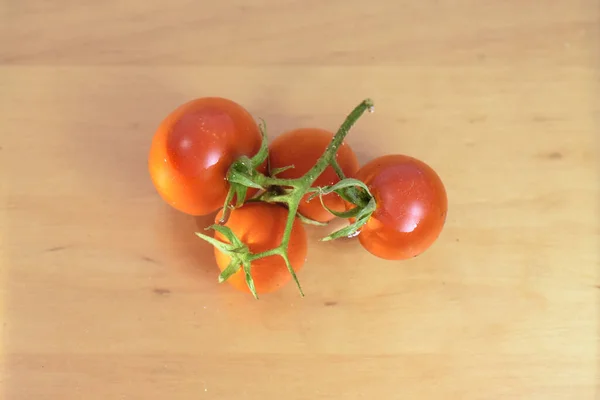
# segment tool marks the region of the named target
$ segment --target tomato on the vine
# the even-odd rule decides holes
[[[178,107],[161,122],[153,138],[148,159],[148,167],[153,184],[160,195],[168,204],[182,212],[193,215],[207,215],[222,207],[230,187],[226,177],[230,165],[241,156],[253,157],[260,148],[262,138],[259,127],[250,113],[240,105],[230,100],[216,97],[206,97],[190,101]],[[248,197],[257,191],[248,189]]]
[[[292,179],[299,178],[311,169],[324,152],[333,137],[333,133],[326,130],[315,128],[300,128],[282,134],[274,139],[269,147],[270,166],[272,170],[292,165],[295,167],[278,173],[277,177],[285,179]],[[318,197],[307,202],[308,194],[301,201],[298,208],[299,213],[313,220],[326,223],[336,217],[325,209],[324,209]],[[348,144],[344,142],[340,147],[336,155],[336,159],[346,177],[353,177],[360,167],[356,155]],[[312,187],[332,185],[340,181],[333,167],[329,166],[314,182]],[[345,210],[345,202],[335,193],[331,193],[322,197],[325,205],[334,211],[341,212]]]
[[[418,255],[430,247],[439,236],[445,223],[447,212],[447,194],[440,177],[430,166],[415,158],[403,155],[387,155],[372,160],[359,170],[356,177],[368,186],[375,199],[377,207],[367,223],[361,227],[358,237],[361,244],[367,251],[383,259],[396,260],[407,259]]]
[[[236,237],[249,248],[250,252],[254,254],[273,249],[280,245],[284,233],[288,213],[287,209],[279,205],[261,202],[247,202],[242,206],[231,211],[229,218],[224,225],[232,230]],[[283,258],[279,255],[273,255],[254,260],[251,264],[251,273],[257,294],[273,292],[287,284],[292,278]],[[291,234],[288,246],[288,255],[292,269],[297,273],[305,264],[307,253],[307,234],[301,222],[296,218],[292,226]],[[240,269],[226,280],[235,288],[241,291],[250,293],[245,278],[244,268]],[[225,270],[231,261],[231,257],[215,248],[214,253],[218,266],[221,271]],[[215,230],[214,238],[225,243],[230,243],[228,239]],[[220,210],[214,221],[219,221],[224,210]]]

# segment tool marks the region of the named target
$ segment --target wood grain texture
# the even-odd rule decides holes
[[[598,394],[600,223],[600,187],[598,135],[600,131],[600,6],[596,0],[554,1],[365,1],[261,0],[253,2],[140,1],[1,0],[0,5],[0,305],[2,324],[0,398],[11,400],[48,399],[309,399],[586,400]],[[192,234],[209,219],[192,219],[167,208],[156,194],[147,175],[146,160],[151,136],[161,119],[180,103],[207,94],[234,99],[268,122],[271,136],[302,125],[335,129],[350,109],[367,96],[375,99],[376,113],[364,116],[347,139],[363,162],[381,154],[400,152],[425,160],[440,173],[448,189],[450,208],[446,228],[437,243],[422,256],[400,263],[377,260],[351,241],[316,242],[326,229],[312,229],[308,263],[300,276],[307,297],[301,299],[292,285],[257,302],[216,282],[217,271],[210,248]]]

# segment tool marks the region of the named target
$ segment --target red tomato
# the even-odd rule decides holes
[[[229,218],[225,225],[230,228],[241,241],[246,244],[252,253],[258,253],[270,250],[280,245],[284,231],[288,214],[287,209],[279,205],[259,202],[250,202],[237,209],[232,210]],[[282,257],[278,255],[274,255],[253,261],[251,265],[251,274],[258,294],[273,292],[287,284],[292,278]],[[293,225],[288,250],[289,259],[293,270],[297,273],[304,265],[307,254],[307,237],[304,227],[297,218]],[[226,280],[235,288],[244,292],[250,293],[242,267],[233,275]],[[222,272],[229,264],[232,258],[215,248],[214,252],[218,267]],[[227,239],[217,231],[213,236],[222,242],[229,243]],[[220,221],[222,210],[216,216],[215,221]]]
[[[376,201],[377,208],[368,221],[361,229],[358,237],[362,246],[371,253],[383,259],[398,260],[410,258],[418,255],[431,246],[440,234],[444,225],[447,213],[447,195],[441,179],[433,169],[423,162],[411,157],[402,155],[388,155],[372,160],[358,171],[356,178],[362,181],[368,186]]]
[[[164,119],[158,128],[153,138],[148,158],[149,172],[153,183],[158,192],[167,203],[182,212],[193,215],[207,215],[222,207],[229,189],[226,177],[229,168],[233,161],[243,155],[251,157],[257,153],[261,145],[262,137],[256,121],[242,106],[228,99],[209,97],[193,100],[180,106]],[[248,195],[257,192],[250,189]]]
[[[285,179],[299,178],[311,169],[323,153],[333,137],[333,133],[322,129],[312,128],[301,128],[284,133],[273,140],[269,148],[270,165],[272,169],[293,165],[294,168],[286,170],[276,176]],[[322,207],[319,198],[315,198],[309,202],[306,202],[307,194],[300,203],[298,210],[301,214],[311,219],[322,222],[329,222],[335,216]],[[348,144],[343,143],[337,152],[336,159],[346,177],[353,177],[360,167],[355,154]],[[330,165],[314,182],[313,187],[333,185],[340,180],[332,167]],[[323,197],[325,204],[332,210],[341,212],[345,210],[344,201],[334,192]]]

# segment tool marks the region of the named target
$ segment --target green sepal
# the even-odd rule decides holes
[[[328,194],[332,192],[336,192],[342,189],[346,188],[355,187],[359,187],[364,190],[368,195],[372,197],[372,195],[369,190],[368,186],[363,182],[359,180],[352,178],[347,178],[342,180],[331,186],[324,187],[319,193]]]
[[[242,186],[255,188],[260,190],[264,190],[264,188],[260,185],[251,180],[249,176],[244,173],[233,172],[228,178],[228,179],[231,184],[235,184],[242,185]]]
[[[243,205],[247,195],[248,187],[243,185],[238,184],[234,184],[235,190],[236,200],[235,207],[238,208],[242,206]]]
[[[346,178],[331,186],[319,187],[310,195],[307,201],[310,201],[318,196],[323,207],[326,210],[337,217],[342,218],[353,218],[361,215],[364,209],[368,207],[369,202],[363,205],[358,205],[349,211],[339,212],[335,211],[326,206],[323,199],[323,196],[334,192],[339,195],[345,200],[352,202],[345,189],[358,187],[363,190],[364,190],[370,201],[373,197],[365,183],[359,180],[352,178]]]
[[[354,197],[353,199],[348,193],[349,189],[342,189],[338,191],[335,192],[345,201],[356,205]]]
[[[240,247],[245,245],[241,241],[229,227],[216,224],[214,224],[204,229],[208,230],[212,229],[218,232],[226,238],[230,243],[234,247]]]
[[[203,234],[199,232],[195,232],[195,235],[208,242],[221,251],[226,253],[230,251],[232,245],[218,240],[214,238]]]
[[[352,236],[359,232],[360,228],[368,222],[376,208],[376,203],[374,198],[371,198],[368,204],[364,207],[358,207],[354,208],[359,210],[357,214],[353,223],[339,230],[334,232],[327,236],[321,239],[321,241],[327,241],[334,240],[339,238]]]
[[[243,265],[246,281],[254,297],[258,299],[252,276],[250,272],[251,268],[251,262],[247,260],[250,258],[251,254],[248,248],[235,234],[230,228],[222,225],[214,224],[204,229],[207,230],[212,229],[224,236],[230,243],[222,242],[214,238],[198,232],[194,233],[199,237],[212,244],[220,251],[229,256],[231,260],[227,267],[220,273],[218,280],[220,284],[238,271]]]
[[[287,254],[288,253],[284,252],[280,255],[284,260],[287,268],[290,274],[292,275],[293,279],[297,286],[300,293],[301,297],[305,296],[303,292],[302,288],[295,272],[292,267]]]
[[[284,171],[295,168],[295,166],[293,165],[288,165],[288,166],[277,168],[271,170],[270,173],[271,176],[274,177]]]
[[[232,258],[229,264],[221,273],[218,278],[218,282],[221,283],[225,282],[229,277],[236,273],[241,267],[242,263],[236,258]]]
[[[242,265],[243,265],[243,269],[245,273],[245,278],[247,285],[255,299],[258,299],[258,297],[253,279],[251,273],[251,263],[249,262],[243,262]]]
[[[297,212],[296,215],[300,221],[306,224],[318,226],[327,226],[328,224],[329,223],[317,221],[307,217]]]

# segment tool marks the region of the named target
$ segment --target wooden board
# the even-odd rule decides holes
[[[505,400],[593,399],[598,390],[598,271],[600,260],[599,91],[600,8],[595,0],[557,1],[315,1],[195,2],[3,0],[0,4],[0,234],[0,308],[2,323],[0,398],[11,400],[50,399],[280,399],[416,399]],[[367,96],[375,100],[376,112],[363,117],[347,138],[362,162],[386,153],[405,153],[424,160],[440,173],[448,190],[450,209],[444,233],[430,250],[409,262],[389,262],[373,258],[354,241],[317,242],[329,228],[310,229],[309,259],[300,276],[307,297],[301,299],[293,286],[257,301],[216,282],[217,272],[211,248],[192,233],[209,222],[174,212],[159,199],[148,177],[146,161],[150,140],[160,120],[178,104],[205,95],[228,96],[268,122],[271,137],[295,127],[314,126],[335,130],[349,111]]]

